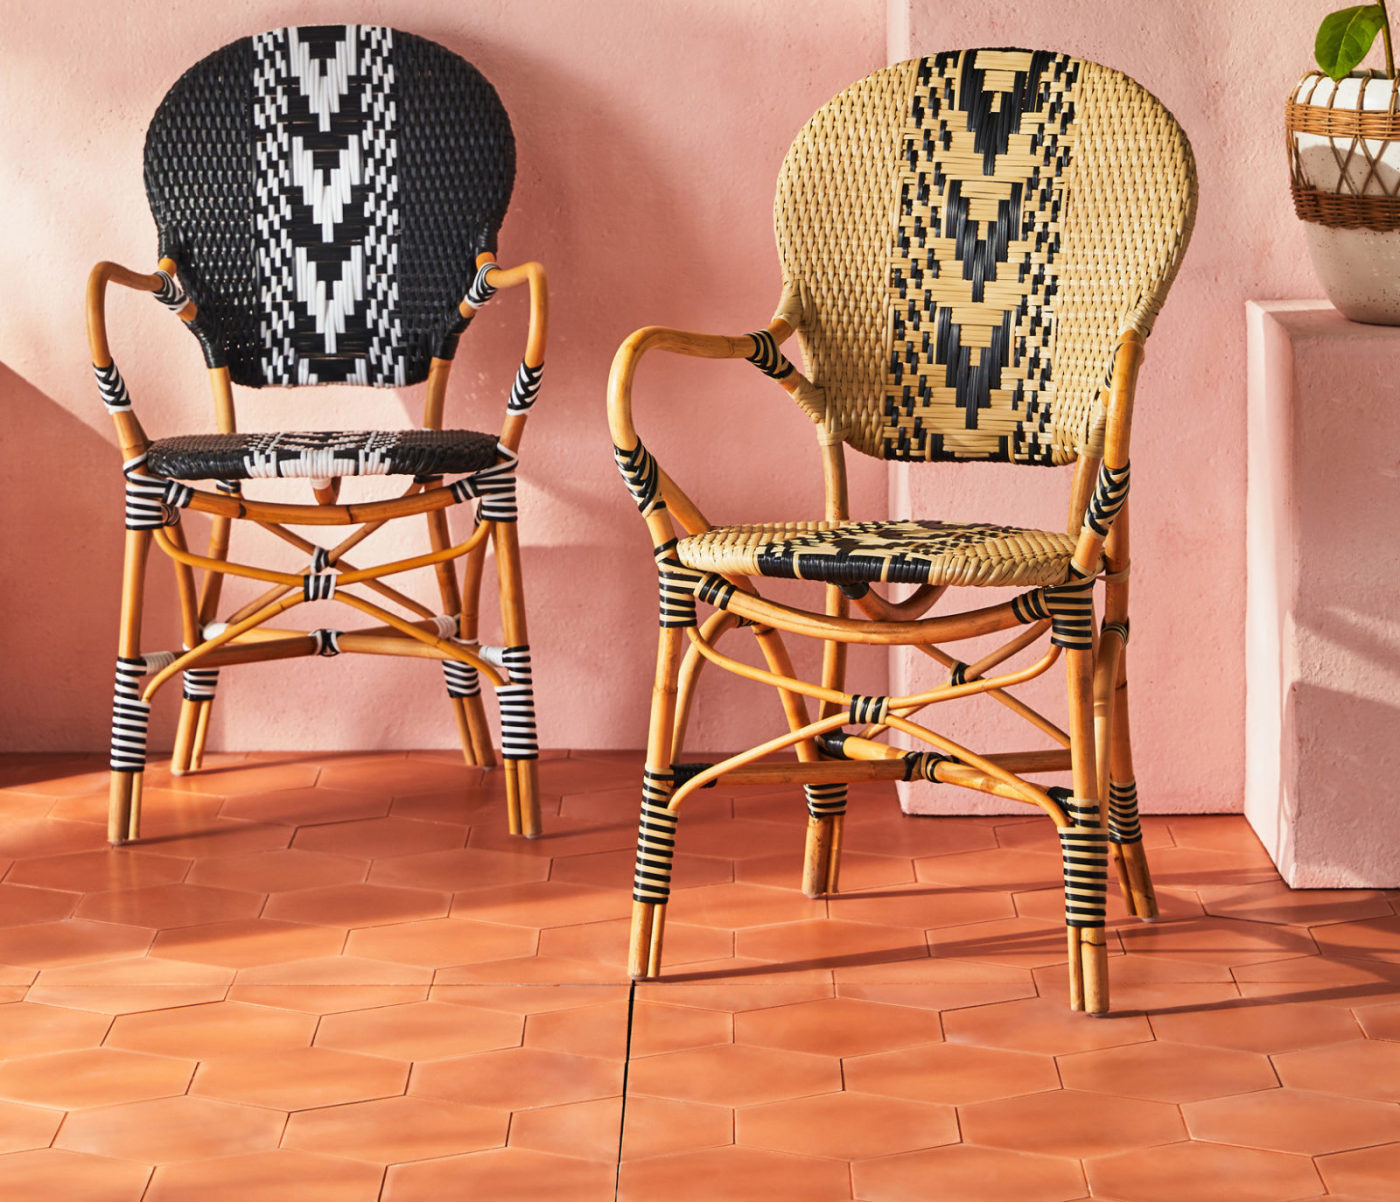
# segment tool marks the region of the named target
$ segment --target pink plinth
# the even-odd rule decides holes
[[[1323,301],[1248,302],[1249,343],[1246,816],[1293,887],[1400,887],[1400,638],[1396,609],[1400,575],[1400,328],[1354,324]]]

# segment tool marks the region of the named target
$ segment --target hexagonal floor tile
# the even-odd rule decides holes
[[[1130,1148],[1169,1143],[1185,1139],[1187,1134],[1176,1105],[1127,1097],[1112,1097],[1103,1094],[1062,1090],[985,1102],[959,1108],[962,1137],[969,1144],[993,1146],[1015,1151],[1082,1158],[1109,1154]]]
[[[981,961],[965,961],[930,958],[866,967],[853,971],[838,967],[834,971],[837,993],[841,996],[890,1004],[948,1010],[1036,996],[1036,988],[1030,971]]]
[[[187,879],[188,883],[255,892],[260,894],[307,888],[356,883],[362,882],[369,869],[369,860],[291,848],[249,854],[224,856],[196,862]]]
[[[174,857],[154,855],[125,846],[30,859],[16,864],[6,876],[6,882],[82,893],[126,890],[180,882],[188,874],[192,862]]]
[[[1151,1041],[1058,1057],[1060,1075],[1067,1088],[1129,1098],[1142,1098],[1177,1104],[1277,1088],[1278,1080],[1266,1056],[1252,1052]]]
[[[1321,1091],[1386,1102],[1400,1102],[1400,1045],[1389,1041],[1356,1040],[1291,1052],[1273,1057],[1274,1066],[1283,1085],[1300,1089]]]
[[[1317,946],[1305,931],[1264,923],[1207,917],[1174,921],[1155,925],[1139,925],[1122,929],[1120,937],[1126,950],[1233,967],[1282,959],[1288,956],[1315,954]]]
[[[344,932],[336,928],[259,917],[228,922],[201,925],[160,932],[151,947],[151,957],[217,965],[239,970],[335,954],[344,943]]]
[[[931,954],[935,959],[963,959],[1026,969],[1064,964],[1066,956],[1066,937],[1063,922],[1053,923],[1038,918],[1018,916],[1009,918],[930,930],[928,938]],[[1116,950],[1115,936],[1109,932],[1110,953]]]
[[[33,923],[61,921],[72,912],[77,900],[71,893],[40,887],[25,886],[8,882],[0,885],[0,926],[13,926]]]
[[[1289,925],[1306,926],[1389,916],[1391,911],[1382,893],[1377,891],[1342,889],[1292,889],[1281,880],[1254,884],[1201,889],[1200,894],[1206,912],[1217,916]]]
[[[846,1091],[739,1108],[735,1115],[735,1139],[738,1144],[808,1156],[867,1159],[959,1142],[957,1111],[948,1106]]]
[[[621,1059],[628,1055],[628,1006],[626,998],[618,991],[612,998],[600,999],[598,1004],[531,1014],[526,1021],[523,1042],[528,1047]]]
[[[551,876],[550,861],[501,851],[461,847],[379,859],[372,866],[369,878],[374,885],[381,887],[399,885],[441,890],[449,893],[543,880]]]
[[[542,880],[503,885],[497,884],[460,891],[454,894],[451,917],[526,927],[534,929],[630,917],[632,902],[630,895],[622,891],[595,885],[584,885],[552,880]]]
[[[150,945],[155,933],[152,929],[78,919],[69,919],[59,922],[30,924],[0,930],[0,964],[41,968],[143,955]]]
[[[647,1157],[728,1145],[733,1142],[734,1113],[729,1107],[636,1095],[627,1097],[621,1151],[623,1161],[633,1161]]]
[[[68,1109],[142,1100],[185,1093],[195,1066],[189,1061],[98,1047],[21,1057],[0,1063],[0,1097],[19,1102]]]
[[[59,1110],[10,1102],[0,1102],[0,1156],[49,1147],[65,1115]],[[4,1181],[4,1170],[0,1166],[0,1186]]]
[[[926,929],[962,925],[1015,916],[1015,907],[1006,893],[927,885],[839,894],[828,899],[829,914],[833,919]]]
[[[231,1156],[277,1148],[285,1120],[278,1112],[195,1097],[180,1096],[86,1109],[68,1115],[55,1146],[149,1163],[163,1163]]]
[[[511,1116],[505,1111],[444,1100],[402,1096],[301,1111],[290,1116],[283,1141],[285,1147],[377,1164],[433,1159],[504,1146]]]
[[[783,965],[816,964],[826,967],[847,967],[882,965],[896,960],[925,958],[930,953],[922,932],[916,929],[827,919],[818,919],[740,931],[736,936],[735,952],[741,956]]]
[[[516,1112],[511,1119],[509,1145],[594,1161],[613,1167],[617,1165],[623,1109],[621,1096],[533,1108]]]
[[[1057,997],[1028,999],[963,1010],[946,1015],[944,1021],[945,1037],[952,1042],[1057,1055],[1147,1041],[1153,1036],[1146,1019],[1139,1015],[1109,1015],[1095,1018],[1071,1010],[1063,1000]]]
[[[185,1202],[193,1197],[209,1202],[273,1202],[293,1197],[299,1202],[375,1202],[379,1198],[384,1169],[380,1166],[285,1149],[254,1154],[157,1166],[142,1202]]]
[[[268,919],[341,927],[355,927],[404,922],[415,919],[445,917],[450,907],[450,894],[423,888],[393,888],[378,884],[351,884],[299,890],[271,895],[263,914]]]
[[[1395,1197],[1395,1182],[1400,1179],[1400,1143],[1390,1143],[1384,1145],[1344,1152],[1319,1158],[1317,1165],[1329,1190],[1334,1193],[1349,1192],[1378,1200]]]
[[[67,1202],[138,1202],[144,1197],[151,1174],[150,1166],[129,1161],[72,1152],[63,1149],[46,1148],[6,1155],[0,1163],[0,1179],[8,1196],[17,1199],[63,1198]]]
[[[634,1061],[629,1068],[628,1092],[712,1104],[744,1105],[834,1091],[841,1088],[841,1068],[837,1058],[768,1048],[723,1044],[652,1056]]]
[[[840,869],[840,888],[846,893],[912,884],[915,880],[913,862],[909,857],[861,853],[842,849]],[[800,888],[803,866],[803,850],[800,837],[795,840],[791,850],[737,861],[733,865],[733,878],[738,881],[796,891]]]
[[[843,847],[854,851],[914,858],[936,858],[957,853],[964,854],[996,849],[997,844],[994,828],[978,820],[954,817],[901,815],[896,811],[878,819],[849,823],[843,833]],[[1048,821],[1045,825],[1050,839],[1055,837]],[[989,878],[985,883],[995,883],[995,878]]]
[[[620,1061],[520,1047],[417,1065],[409,1092],[415,1096],[436,1097],[511,1110],[620,1096],[623,1066]]]
[[[743,883],[725,883],[686,890],[683,903],[686,922],[696,925],[735,929],[825,917],[827,912],[826,900],[808,898],[798,891]]]
[[[611,1202],[617,1170],[611,1165],[519,1147],[510,1147],[389,1167],[381,1202],[441,1202],[445,1199],[489,1199],[493,1202],[539,1202],[542,1188],[551,1197],[568,1198],[572,1202]]]
[[[405,1062],[314,1047],[310,1048],[289,1048],[217,1057],[202,1062],[189,1089],[192,1094],[284,1110],[299,1110],[402,1094],[407,1083],[409,1066]]]
[[[364,859],[381,859],[461,848],[465,845],[467,833],[466,826],[390,816],[389,817],[338,822],[300,828],[292,840],[292,848]]]
[[[844,1063],[845,1088],[922,1101],[959,1105],[1059,1088],[1059,1079],[1051,1056],[955,1044],[935,1044],[850,1059]]]
[[[421,967],[366,960],[346,955],[290,961],[241,969],[228,995],[231,1000],[321,1014],[426,1000],[433,971]]]
[[[1400,917],[1392,914],[1385,917],[1373,917],[1358,921],[1320,926],[1313,930],[1313,938],[1325,954],[1345,956],[1362,960],[1373,959],[1395,964],[1400,963]]]
[[[539,933],[539,950],[541,954],[583,961],[624,966],[627,960],[630,919],[546,928]],[[733,954],[734,938],[730,931],[693,925],[685,921],[683,914],[672,908],[666,917],[664,961],[671,968],[725,958]]]
[[[230,1001],[120,1015],[112,1024],[104,1045],[128,1050],[198,1060],[218,1056],[242,1054],[251,1048],[309,1047],[317,1025],[317,1017],[303,1013]]]
[[[1170,1041],[1270,1053],[1280,1053],[1313,1046],[1355,1040],[1360,1033],[1355,1021],[1347,1011],[1339,1007],[1302,1003],[1272,1003],[1246,1000],[1200,1010],[1155,1015],[1150,1019],[1157,1038]]]
[[[1182,1109],[1193,1139],[1316,1156],[1400,1140],[1400,1107],[1390,1104],[1285,1088],[1242,1096],[1188,1104]]]
[[[494,1049],[520,1046],[524,1024],[520,1016],[496,1011],[437,1002],[423,1001],[324,1016],[315,1035],[314,1046],[413,1061],[439,1060]]]
[[[1364,1033],[1368,1038],[1400,1041],[1400,1001],[1370,1006],[1358,1006],[1354,1011],[1355,1016]]]
[[[73,1009],[20,1001],[0,1006],[0,1061],[22,1056],[95,1047],[100,1044],[112,1020],[107,1016]]]
[[[254,917],[263,909],[265,894],[180,883],[101,893],[89,893],[79,904],[76,911],[77,917],[160,929],[168,929]]]
[[[29,993],[30,1001],[117,1014],[221,1001],[233,981],[233,969],[164,959],[142,958],[89,964],[80,964],[41,970]]]
[[[839,997],[741,1013],[735,1019],[734,1042],[846,1057],[941,1041],[942,1033],[937,1014],[931,1010],[894,1006]]]
[[[641,1057],[705,1046],[733,1042],[734,1015],[725,1011],[639,1000],[634,1003],[631,1030],[631,1056]]]
[[[1095,1195],[1130,1198],[1138,1202],[1276,1202],[1280,1199],[1300,1198],[1319,1190],[1320,1180],[1308,1157],[1194,1141],[1141,1149],[1086,1161],[1085,1172]]]
[[[733,1146],[651,1157],[622,1163],[617,1198],[621,1202],[650,1202],[661,1197],[673,1202],[714,1202],[716,1183],[722,1182],[725,1202],[768,1202],[776,1198],[799,1198],[806,1202],[847,1202],[851,1198],[849,1169],[841,1160],[800,1156],[754,1148]]]
[[[967,1145],[958,1145],[859,1162],[852,1169],[857,1196],[870,1202],[909,1202],[928,1197],[929,1183],[936,1182],[939,1202],[1060,1202],[1083,1194],[1083,1176],[1078,1165],[1070,1160]]]
[[[223,816],[253,822],[303,826],[387,817],[391,809],[388,795],[372,792],[352,792],[305,787],[269,791],[264,793],[252,792],[229,797],[219,811]]]
[[[622,849],[615,851],[559,857],[548,874],[551,880],[587,884],[598,884],[626,891],[630,888],[635,866],[635,850]],[[706,885],[728,882],[736,878],[733,861],[727,858],[695,855],[687,851],[681,851],[676,854],[673,866],[672,884],[675,891]]]
[[[346,945],[346,953],[370,959],[418,965],[431,968],[446,968],[461,964],[484,962],[532,955],[536,949],[539,937],[533,929],[448,917],[376,926],[350,932]]]

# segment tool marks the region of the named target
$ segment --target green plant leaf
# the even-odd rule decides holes
[[[1369,52],[1377,35],[1385,23],[1385,15],[1379,4],[1353,6],[1330,14],[1321,23],[1315,41],[1315,58],[1320,68],[1334,80],[1341,80],[1359,65]]]

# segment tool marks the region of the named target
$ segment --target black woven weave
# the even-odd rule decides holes
[[[193,326],[211,366],[228,366],[233,382],[249,386],[350,381],[392,386],[424,380],[432,356],[451,357],[462,324],[457,308],[473,278],[477,254],[494,249],[514,181],[514,144],[508,118],[493,88],[470,64],[433,42],[394,30],[369,26],[318,26],[278,30],[232,43],[192,66],[171,88],[151,121],[145,148],[145,183],[159,233],[159,253],[178,263],[180,282],[199,309]]]
[[[147,468],[159,476],[181,480],[281,477],[317,478],[359,475],[451,475],[473,472],[490,466],[496,461],[497,437],[469,431],[416,429],[403,431],[299,432],[264,434],[223,434],[184,436],[152,442],[147,453]]]

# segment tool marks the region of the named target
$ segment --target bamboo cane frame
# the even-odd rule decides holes
[[[823,639],[823,685],[795,680],[790,672],[763,672],[722,655],[710,641],[726,628],[713,614],[702,628],[688,627],[687,663],[695,652],[732,674],[777,687],[789,718],[789,732],[693,775],[670,795],[669,808],[675,812],[690,794],[729,773],[732,783],[747,783],[741,773],[751,762],[790,746],[800,747],[845,723],[851,695],[834,686],[844,678],[844,663],[829,649],[848,644],[913,646],[950,667],[958,662],[934,644],[994,633],[1021,624],[1008,603],[935,618],[922,617],[945,590],[927,585],[899,604],[870,593],[858,602],[867,620],[848,618],[844,595],[828,586],[825,615],[763,599],[749,581],[727,580],[740,590],[726,601],[724,612],[763,628]],[[1071,823],[1051,795],[990,758],[980,757],[907,718],[922,706],[988,692],[1070,751],[1068,766],[1058,752],[1048,770],[1072,769],[1075,797],[1100,805],[1110,759],[1131,774],[1125,722],[1108,721],[1103,772],[1095,741],[1095,694],[1098,657],[1107,650],[1105,671],[1117,686],[1124,658],[1110,647],[1066,654],[1070,723],[1067,732],[1004,690],[1041,674],[1058,658],[1058,646],[1024,671],[983,680],[982,674],[1046,633],[1046,626],[1018,635],[974,665],[977,679],[906,697],[890,697],[883,727],[903,732],[962,762],[936,765],[934,778],[1041,806],[1059,828]],[[1127,466],[1133,397],[1145,339],[1131,327],[1118,338],[1108,395],[1104,449],[1087,448],[1077,462],[1070,500],[1070,533],[1079,532],[1071,564],[1080,575],[1095,576],[1101,561],[1116,578],[1107,583],[1106,621],[1126,604],[1126,521],[1119,541],[1109,545],[1082,521],[1102,462],[1117,470]],[[647,327],[628,338],[616,354],[609,382],[609,423],[615,446],[627,453],[641,445],[632,417],[632,391],[637,367],[646,352],[661,350],[698,358],[745,358],[757,351],[756,339]],[[1066,927],[1072,1007],[1097,1015],[1108,1011],[1107,955],[1102,928]],[[820,390],[795,369],[780,383],[818,427],[829,515],[846,513],[844,463],[830,449],[841,441],[824,412]],[[678,637],[672,628],[662,632],[647,762],[649,772],[668,772],[675,709]],[[657,464],[658,504],[643,514],[654,545],[711,528],[701,510],[665,470]],[[635,902],[630,967],[634,978],[659,975],[665,903]],[[839,765],[844,777],[800,759],[762,774],[761,780],[802,782],[862,779],[853,763]],[[1140,845],[1115,846],[1115,860],[1126,864],[1130,854],[1147,885],[1137,887],[1127,866],[1119,871],[1132,913],[1151,889]],[[823,868],[835,888],[831,851],[817,832],[804,859],[804,890]],[[801,305],[787,293],[767,331],[779,345],[797,328]],[[809,696],[819,701],[824,716],[799,727],[787,698]],[[656,706],[667,710],[666,739],[658,738]],[[687,710],[698,664],[688,671]],[[1120,705],[1115,686],[1112,717]]]
[[[359,526],[330,553],[330,562],[340,567],[334,599],[380,621],[380,627],[340,634],[340,651],[454,661],[472,666],[495,688],[507,681],[476,645],[476,612],[487,543],[496,543],[503,621],[508,646],[527,643],[516,523],[481,520],[467,539],[451,543],[445,509],[459,503],[448,488],[413,485],[399,498],[351,505],[337,505],[340,480],[315,489],[317,505],[254,502],[191,488],[188,509],[212,515],[208,555],[191,552],[179,524],[150,531],[127,531],[118,655],[135,659],[140,653],[144,579],[151,544],[158,545],[174,564],[185,650],[147,679],[139,695],[146,703],[174,676],[189,667],[269,661],[316,653],[312,632],[262,630],[265,624],[302,601],[303,577],[229,559],[233,522],[251,521],[304,552],[316,545],[285,526]],[[502,268],[490,253],[478,256],[477,268],[495,292],[526,286],[530,299],[524,364],[533,369],[542,368],[548,332],[548,281],[542,265],[532,262]],[[165,278],[103,261],[90,272],[85,302],[89,345],[93,365],[102,370],[112,365],[106,320],[106,294],[110,284],[150,294],[161,290]],[[359,583],[419,618],[432,619],[432,610],[381,581],[381,577],[433,566],[446,613],[459,615],[461,640],[443,640],[432,622],[415,623],[344,590]],[[428,515],[430,552],[359,570],[341,561],[342,555],[389,522],[418,514]],[[508,819],[513,832],[534,836],[540,829],[535,760],[507,760]],[[108,840],[120,844],[139,838],[142,772],[112,772]],[[209,720],[211,700],[182,701],[171,770],[179,774],[201,767]],[[453,699],[454,713],[467,761],[490,768],[496,762],[480,698]],[[204,630],[214,624],[225,576],[260,580],[275,586],[238,610],[219,633],[204,639]],[[434,359],[430,365],[424,400],[424,427],[440,429],[451,360]],[[151,441],[131,408],[112,413],[124,462],[144,454]],[[217,428],[222,434],[236,431],[236,412],[227,368],[209,370]],[[513,454],[523,439],[528,411],[507,411],[498,441]],[[465,588],[458,587],[453,562],[465,558]],[[177,314],[188,323],[198,312],[189,301]],[[159,269],[173,278],[178,264],[163,257]],[[477,311],[464,300],[459,310],[469,322]],[[194,569],[204,572],[203,590],[195,589]]]

